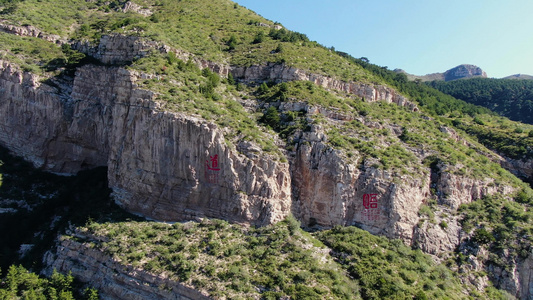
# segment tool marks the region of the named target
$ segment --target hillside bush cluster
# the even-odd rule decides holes
[[[533,219],[533,214],[531,210],[533,203],[533,192],[528,187],[515,194],[514,199],[507,199],[500,195],[487,196],[471,203],[461,206],[459,211],[463,216],[461,223],[463,230],[469,233],[473,233],[471,240],[478,245],[483,245],[488,248],[490,252],[489,261],[504,268],[509,268],[509,266],[501,262],[514,258],[527,258],[533,243],[533,226],[530,224]]]
[[[98,292],[95,289],[89,288],[84,289],[81,293],[77,292],[74,282],[74,278],[70,275],[63,275],[54,271],[50,278],[43,278],[34,273],[30,272],[23,267],[13,265],[7,270],[0,283],[0,300],[24,299],[41,300],[48,300],[52,299],[61,300],[72,300],[76,299],[87,300],[99,300]]]
[[[468,299],[465,286],[461,284],[455,273],[443,265],[435,264],[431,258],[418,250],[413,250],[400,241],[374,236],[367,232],[354,227],[339,227],[310,234],[300,229],[299,222],[290,217],[278,224],[255,229],[247,229],[219,220],[204,220],[198,224],[194,222],[169,224],[150,222],[91,223],[79,230],[99,238],[79,240],[105,252],[124,264],[142,268],[158,274],[165,274],[207,292],[213,297],[260,297],[264,299],[277,299],[288,296],[297,299],[383,299],[387,298],[402,299]],[[490,299],[504,299],[500,291],[489,287]],[[476,297],[486,297],[476,292]]]

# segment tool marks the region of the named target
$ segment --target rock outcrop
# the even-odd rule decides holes
[[[533,186],[533,159],[526,160],[522,160],[514,159],[507,157],[503,156],[500,161],[501,166],[509,171],[516,176],[523,179],[524,181],[529,182],[529,184]]]
[[[7,24],[0,19],[0,32],[3,32],[20,36],[36,37],[37,38],[43,39],[47,41],[56,43],[56,42],[60,43],[65,42],[59,35],[51,35],[46,33],[31,25],[19,26]]]
[[[486,78],[487,76],[486,72],[481,69],[481,68],[474,65],[463,64],[444,72],[444,79],[445,81],[449,81],[459,79],[471,78],[476,77],[481,77]]]
[[[375,234],[385,235],[391,238],[401,238],[409,244],[412,240],[413,229],[418,221],[418,210],[425,198],[429,196],[429,186],[423,184],[423,178],[410,178],[399,183],[394,181],[391,175],[386,171],[375,168],[370,160],[366,161],[362,169],[358,168],[360,158],[354,158],[352,163],[348,163],[334,150],[320,142],[315,142],[309,146],[304,143],[298,146],[293,166],[293,212],[304,224],[312,226],[316,224],[327,227],[338,225],[350,226],[355,225]]]
[[[486,268],[493,283],[500,288],[505,290],[519,299],[524,300],[528,300],[532,298],[533,292],[533,254],[529,253],[528,257],[521,257],[513,259],[507,259],[506,266],[498,265],[491,263],[487,264]]]
[[[81,169],[106,165],[106,157],[95,147],[84,147],[83,142],[69,136],[67,124],[73,117],[74,112],[73,103],[61,95],[56,88],[46,84],[42,84],[38,76],[21,71],[6,61],[0,61],[0,89],[1,93],[0,110],[2,117],[0,124],[0,141],[9,149],[31,162],[37,167],[43,168],[58,173],[74,173]],[[81,132],[76,134],[85,134]]]
[[[101,299],[130,299],[135,300],[154,299],[199,300],[211,298],[166,276],[152,274],[144,270],[125,265],[97,249],[92,248],[89,243],[82,242],[84,236],[78,231],[76,235],[80,242],[73,239],[64,239],[59,242],[57,253],[47,252],[44,260],[47,266],[44,272],[50,276],[54,269],[62,273],[72,272],[79,281],[90,285],[98,290]]]
[[[97,46],[87,42],[78,42],[74,44],[73,48],[97,59],[104,64],[124,64],[138,58],[146,56],[152,49],[164,53],[174,52],[178,58],[185,60],[191,60],[201,69],[206,68],[226,78],[230,72],[234,78],[246,82],[259,82],[268,81],[283,82],[300,80],[301,81],[310,81],[325,88],[344,92],[355,95],[369,102],[384,101],[407,107],[414,111],[418,111],[417,105],[391,88],[383,85],[376,85],[357,82],[348,82],[321,75],[310,73],[304,70],[288,66],[284,64],[277,64],[255,65],[247,67],[236,67],[201,59],[179,49],[174,49],[156,42],[149,41],[135,36],[111,35],[104,35]]]
[[[119,65],[123,65],[129,63],[134,60],[144,57],[152,50],[166,51],[164,46],[159,43],[152,41],[148,41],[139,37],[113,34],[115,35],[103,35],[97,46],[87,41],[79,41],[73,44],[72,48],[96,59],[104,64]]]
[[[129,1],[124,4],[124,8],[122,10],[124,13],[129,12],[135,12],[140,14],[146,17],[152,15],[152,11],[151,10],[147,8],[143,8],[143,7],[130,1]]]
[[[340,91],[355,95],[362,98],[366,101],[372,102],[377,101],[384,101],[390,103],[395,103],[400,106],[404,106],[414,111],[418,111],[418,106],[393,89],[382,85],[375,85],[358,82],[348,82],[321,75],[309,73],[303,70],[282,64],[275,64],[271,63],[264,65],[256,65],[248,67],[236,67],[231,70],[233,76],[246,82],[254,82],[273,81],[280,82],[301,80],[299,81],[310,81],[317,85],[328,89]]]

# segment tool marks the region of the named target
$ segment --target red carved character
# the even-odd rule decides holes
[[[210,156],[211,165],[207,159],[206,162],[206,166],[208,170],[220,171],[220,168],[218,168],[218,155],[213,155],[215,156]]]
[[[378,194],[364,194],[363,199],[363,205],[365,208],[366,209],[373,209],[378,208],[378,203],[377,198]]]

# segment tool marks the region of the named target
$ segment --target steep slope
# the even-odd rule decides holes
[[[57,10],[62,27],[41,17],[50,11],[50,1],[19,1],[3,22],[6,33],[0,35],[6,41],[1,66],[0,85],[2,89],[0,143],[41,167],[59,173],[73,173],[86,168],[106,166],[115,201],[127,210],[163,221],[181,221],[209,217],[252,225],[267,225],[284,219],[291,213],[307,227],[323,228],[338,225],[356,225],[372,233],[400,239],[429,253],[446,257],[470,241],[474,231],[461,228],[461,216],[454,215],[460,206],[493,194],[509,200],[518,191],[529,192],[525,184],[499,166],[500,158],[465,133],[451,128],[454,110],[484,113],[481,109],[408,82],[401,76],[391,77],[390,72],[336,53],[308,40],[304,35],[292,32],[261,18],[229,1],[213,1],[206,5],[199,1],[75,2]],[[510,281],[522,283],[510,289],[515,295],[527,297],[528,276],[514,273],[497,282],[503,288]],[[42,44],[51,49],[46,56],[30,48]],[[50,38],[40,30],[57,35],[60,46],[47,42]],[[470,283],[482,290],[488,283],[475,277]],[[511,261],[519,254],[513,252],[501,254]],[[531,202],[527,200],[520,204],[527,211]],[[35,27],[31,30],[23,22],[31,22]]]

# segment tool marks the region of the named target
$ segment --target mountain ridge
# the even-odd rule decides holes
[[[466,64],[462,64],[441,73],[433,73],[425,75],[415,75],[409,74],[403,70],[399,69],[393,70],[398,73],[403,73],[407,75],[410,80],[431,81],[449,81],[461,79],[476,78],[476,77],[487,78],[487,73],[479,67],[474,65]]]
[[[416,75],[407,73],[404,69],[395,69],[394,72],[401,73],[405,74],[410,80],[431,81],[449,81],[461,79],[480,78],[488,78],[487,73],[477,66],[469,64],[461,64],[444,72],[440,72],[423,75]],[[503,79],[520,79],[529,80],[533,79],[533,76],[524,74],[516,74],[500,78]]]

